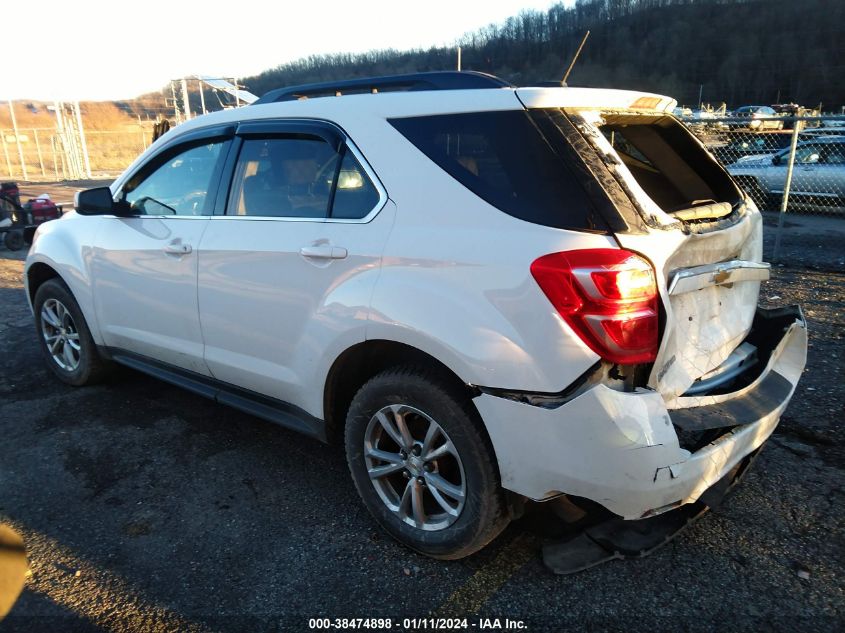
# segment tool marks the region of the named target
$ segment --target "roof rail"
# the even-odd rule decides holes
[[[253,103],[253,105],[320,97],[393,91],[455,90],[470,89],[483,89],[513,87],[509,82],[489,74],[473,71],[436,71],[430,72],[352,79],[333,82],[317,83],[282,88],[270,91]]]

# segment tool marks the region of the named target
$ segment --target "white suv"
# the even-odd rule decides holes
[[[652,94],[580,88],[515,88],[491,76],[465,72],[424,74],[308,86],[271,92],[253,106],[210,114],[180,125],[155,142],[109,187],[79,193],[76,212],[40,227],[26,263],[26,287],[47,364],[64,382],[82,386],[102,377],[110,362],[121,363],[323,440],[343,440],[355,485],[374,518],[395,538],[430,557],[457,558],[480,549],[502,530],[523,500],[567,499],[584,508],[601,507],[623,519],[640,519],[693,503],[768,439],[789,401],[806,361],[806,329],[799,308],[758,309],[759,285],[770,273],[762,262],[761,215],[698,141],[670,114],[676,101]]]

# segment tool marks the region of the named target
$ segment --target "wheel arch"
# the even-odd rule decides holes
[[[35,262],[26,270],[26,287],[30,304],[34,309],[34,301],[38,288],[50,279],[57,278],[67,287],[68,285],[62,278],[58,271],[53,267],[46,263],[42,262]]]
[[[101,344],[93,303],[91,289],[87,281],[77,268],[63,265],[58,262],[38,254],[34,256],[31,252],[24,274],[24,284],[30,306],[34,313],[36,293],[43,284],[52,279],[60,281],[77,302],[91,334],[96,344]]]
[[[466,394],[467,398],[471,399],[481,393],[473,386],[468,384],[443,362],[426,352],[407,344],[389,340],[378,339],[363,341],[348,348],[336,358],[327,375],[324,388],[323,407],[329,442],[337,442],[342,440],[348,407],[356,393],[369,379],[388,368],[404,365],[416,365],[432,370],[450,385]],[[473,409],[477,412],[473,403]]]

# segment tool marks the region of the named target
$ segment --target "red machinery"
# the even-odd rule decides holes
[[[3,242],[9,250],[18,250],[31,241],[37,226],[47,221],[59,218],[62,214],[62,208],[56,204],[46,195],[31,199],[21,206],[18,184],[12,182],[0,183],[0,235],[3,235]]]

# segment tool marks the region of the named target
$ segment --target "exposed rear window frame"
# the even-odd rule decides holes
[[[654,228],[668,229],[683,228],[690,231],[699,232],[723,228],[740,220],[746,213],[745,198],[725,169],[712,156],[700,140],[670,114],[662,111],[657,111],[596,108],[562,109],[566,116],[577,128],[591,147],[594,154],[602,160],[647,225]],[[719,217],[703,217],[692,219],[684,219],[662,209],[642,188],[636,178],[624,164],[615,151],[607,153],[601,145],[598,137],[604,138],[599,128],[601,124],[586,117],[591,113],[604,120],[611,118],[636,117],[663,119],[673,122],[689,142],[696,145],[707,158],[707,167],[720,177],[724,177],[729,185],[731,199],[723,201],[732,205],[730,214]],[[631,180],[641,190],[656,213],[644,206],[643,201],[631,186]]]

